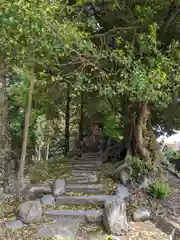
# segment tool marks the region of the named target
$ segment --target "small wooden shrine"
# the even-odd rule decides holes
[[[102,126],[103,128],[103,123],[101,119],[97,118],[91,118],[93,119],[89,119],[89,125],[91,126],[92,134],[93,135],[100,135],[101,134]]]

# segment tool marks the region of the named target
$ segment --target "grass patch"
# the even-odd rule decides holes
[[[43,216],[40,221],[37,221],[35,222],[24,226],[23,228],[14,230],[8,229],[6,229],[3,225],[1,229],[3,232],[3,239],[6,240],[25,240],[27,239],[32,240],[35,238],[31,236],[36,233],[38,228],[39,227],[40,227],[43,222],[48,223],[53,222],[45,218],[44,216]],[[21,199],[13,197],[9,198],[8,198],[1,204],[0,209],[0,215],[2,220],[7,221],[16,219],[17,214],[17,210],[20,203],[22,203],[26,201],[26,199],[22,198]]]
[[[130,167],[131,176],[136,180],[140,179],[139,178],[139,177],[148,175],[154,172],[154,170],[150,164],[138,158],[129,156],[128,158],[128,162]]]
[[[29,181],[33,184],[46,182],[48,183],[52,183],[55,179],[62,178],[66,179],[67,178],[70,176],[71,168],[66,166],[65,166],[64,162],[66,162],[66,159],[64,158],[58,160],[50,162],[44,162],[38,163],[33,166],[27,170],[27,174],[26,175]]]
[[[47,223],[45,224],[52,223],[54,222],[49,220],[47,220],[44,216],[41,220],[27,225],[20,229],[14,230],[5,229],[4,234],[4,239],[11,240],[27,240],[25,239],[33,240],[35,239],[33,235],[35,234],[40,226],[42,226],[42,223]],[[46,238],[49,239],[49,240],[54,238]],[[38,239],[43,239],[41,238],[35,238]]]
[[[83,232],[90,233],[95,233],[102,234],[103,232],[103,230],[101,226],[94,225],[92,224],[88,224],[90,225],[81,226],[80,230]]]
[[[148,191],[151,196],[157,199],[163,199],[165,197],[169,196],[170,192],[170,188],[168,184],[164,182],[159,181],[155,180],[157,181],[153,181],[150,185]]]
[[[107,195],[111,195],[115,192],[117,184],[116,186],[116,184],[112,178],[109,177],[105,179],[106,178],[103,178],[101,179],[101,183],[105,185],[105,191]]]
[[[101,172],[101,176],[100,181],[105,186],[105,190],[106,194],[111,195],[113,194],[116,189],[116,183],[119,179],[119,175],[118,177],[116,173],[115,174],[111,171],[113,164],[105,164]]]

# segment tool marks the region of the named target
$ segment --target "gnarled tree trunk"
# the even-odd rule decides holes
[[[156,139],[152,129],[150,118],[151,114],[150,109],[147,103],[143,103],[137,103],[129,104],[124,113],[124,133],[125,143],[128,154],[139,158],[154,165],[157,161],[159,156],[159,153],[160,149],[156,141]]]

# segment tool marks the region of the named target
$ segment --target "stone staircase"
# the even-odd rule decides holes
[[[124,189],[124,186],[117,186],[117,190],[120,189],[115,196],[110,196],[106,194],[107,188],[104,184],[101,184],[100,180],[102,164],[97,153],[83,153],[81,159],[70,159],[64,164],[71,167],[71,177],[65,180],[65,182],[63,189],[65,188],[64,194],[55,196],[53,189],[51,186],[42,184],[31,186],[31,193],[39,192],[40,194],[38,198],[35,193],[33,200],[37,200],[34,206],[38,203],[40,205],[41,213],[39,219],[34,221],[33,224],[38,224],[37,221],[41,222],[37,225],[36,230],[31,236],[33,238],[26,238],[30,240],[39,239],[51,239],[74,240],[101,240],[110,239],[104,229],[108,229],[105,223],[107,208],[107,203],[113,199],[117,199],[118,195],[118,201],[130,195],[126,193],[127,189]],[[11,220],[6,223],[6,227],[12,230],[25,227],[28,227],[28,223],[26,223],[20,219],[18,220]],[[104,223],[105,228],[98,228],[102,230],[102,235],[95,232],[91,235],[88,232],[84,232],[83,228],[86,229],[92,226],[95,227],[103,227],[101,223]],[[117,210],[117,215],[113,215],[113,223],[116,229],[116,220],[119,219],[118,230],[121,223],[124,224],[123,215]],[[32,210],[32,213],[38,215],[39,209],[32,209],[30,205],[28,209],[25,209],[26,215],[33,219],[32,214],[28,213]],[[129,223],[133,230],[134,231],[130,233],[133,238],[136,231],[134,223]],[[111,239],[118,239],[127,240],[126,236],[114,237]],[[150,228],[148,225],[146,230],[153,229],[152,232],[155,231],[151,223]],[[161,238],[152,238],[155,239],[160,239],[167,240],[166,235]],[[131,239],[143,239],[145,238],[136,237]],[[138,222],[136,222],[138,226],[142,225]],[[158,232],[158,237],[162,232]],[[62,178],[62,182],[64,182]],[[117,209],[123,208],[121,207]],[[43,215],[42,213],[43,208]]]
[[[106,195],[106,186],[100,183],[100,171],[102,168],[102,164],[99,157],[97,153],[83,153],[81,158],[77,160],[69,160],[65,165],[71,165],[72,169],[71,177],[65,180],[66,181],[65,190],[65,194],[61,196],[56,197],[56,206],[62,206],[69,209],[73,206],[78,206],[78,210],[57,210],[52,208],[44,211],[44,216],[49,220],[55,220],[54,225],[51,225],[50,230],[46,231],[49,226],[43,226],[37,231],[37,236],[42,237],[53,236],[57,235],[61,237],[68,234],[69,239],[77,239],[78,230],[80,226],[88,224],[92,224],[101,225],[102,221],[103,213],[104,202],[108,195]],[[72,225],[73,220],[77,223],[73,225],[73,237],[71,230],[67,227]],[[58,224],[58,231],[53,232],[52,229]],[[87,206],[87,210],[84,210],[84,206]],[[92,209],[88,209],[88,205],[92,207]],[[64,224],[65,218],[66,220],[66,224]]]
[[[99,183],[101,164],[99,157],[97,153],[86,153],[82,155],[81,160],[74,160],[72,171],[72,177],[66,180],[66,185],[65,189],[66,189],[65,195],[56,198],[56,204],[61,205],[86,205],[103,206],[104,201],[107,196],[105,193],[105,186]],[[84,220],[84,222],[97,223],[101,222],[102,213],[102,209],[94,210],[55,210],[50,210],[44,211],[44,215],[49,219],[57,218],[62,216],[75,217],[80,218]],[[72,193],[69,196],[68,193]]]

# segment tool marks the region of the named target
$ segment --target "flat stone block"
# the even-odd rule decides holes
[[[68,240],[72,240],[76,239],[76,234],[78,231],[80,222],[76,219],[72,220],[74,219],[60,218],[62,219],[57,219],[55,223],[49,224],[42,224],[42,225],[37,232],[34,237],[38,237],[45,238],[54,237],[61,240],[61,239],[64,240],[64,239]]]
[[[61,219],[62,215],[64,217],[68,217],[73,218],[71,217],[77,218],[86,222],[96,223],[100,223],[102,219],[103,211],[101,210],[93,210],[89,211],[77,210],[78,211],[72,210],[48,210],[44,212],[44,215],[49,219],[58,219],[60,217]]]
[[[24,224],[19,220],[11,220],[5,223],[6,228],[13,230],[19,229],[25,226],[25,224]]]
[[[73,178],[66,179],[66,183],[68,184],[72,184],[77,183],[75,184],[79,184],[83,183],[81,184],[88,183],[94,183],[98,181],[98,177],[96,175],[92,176],[94,175],[90,175],[88,176],[72,177]]]
[[[66,187],[66,191],[69,192],[74,192],[78,193],[81,192],[88,193],[97,194],[101,194],[105,192],[104,187],[104,185],[100,184],[67,184]]]
[[[62,204],[62,205],[66,204],[79,205],[98,205],[102,206],[104,205],[104,201],[109,197],[111,197],[112,196],[104,195],[93,195],[91,196],[60,196],[56,198],[56,203],[58,204]]]
[[[44,195],[40,200],[43,205],[54,205],[55,204],[55,200],[54,196],[53,196],[49,194],[48,195]]]

